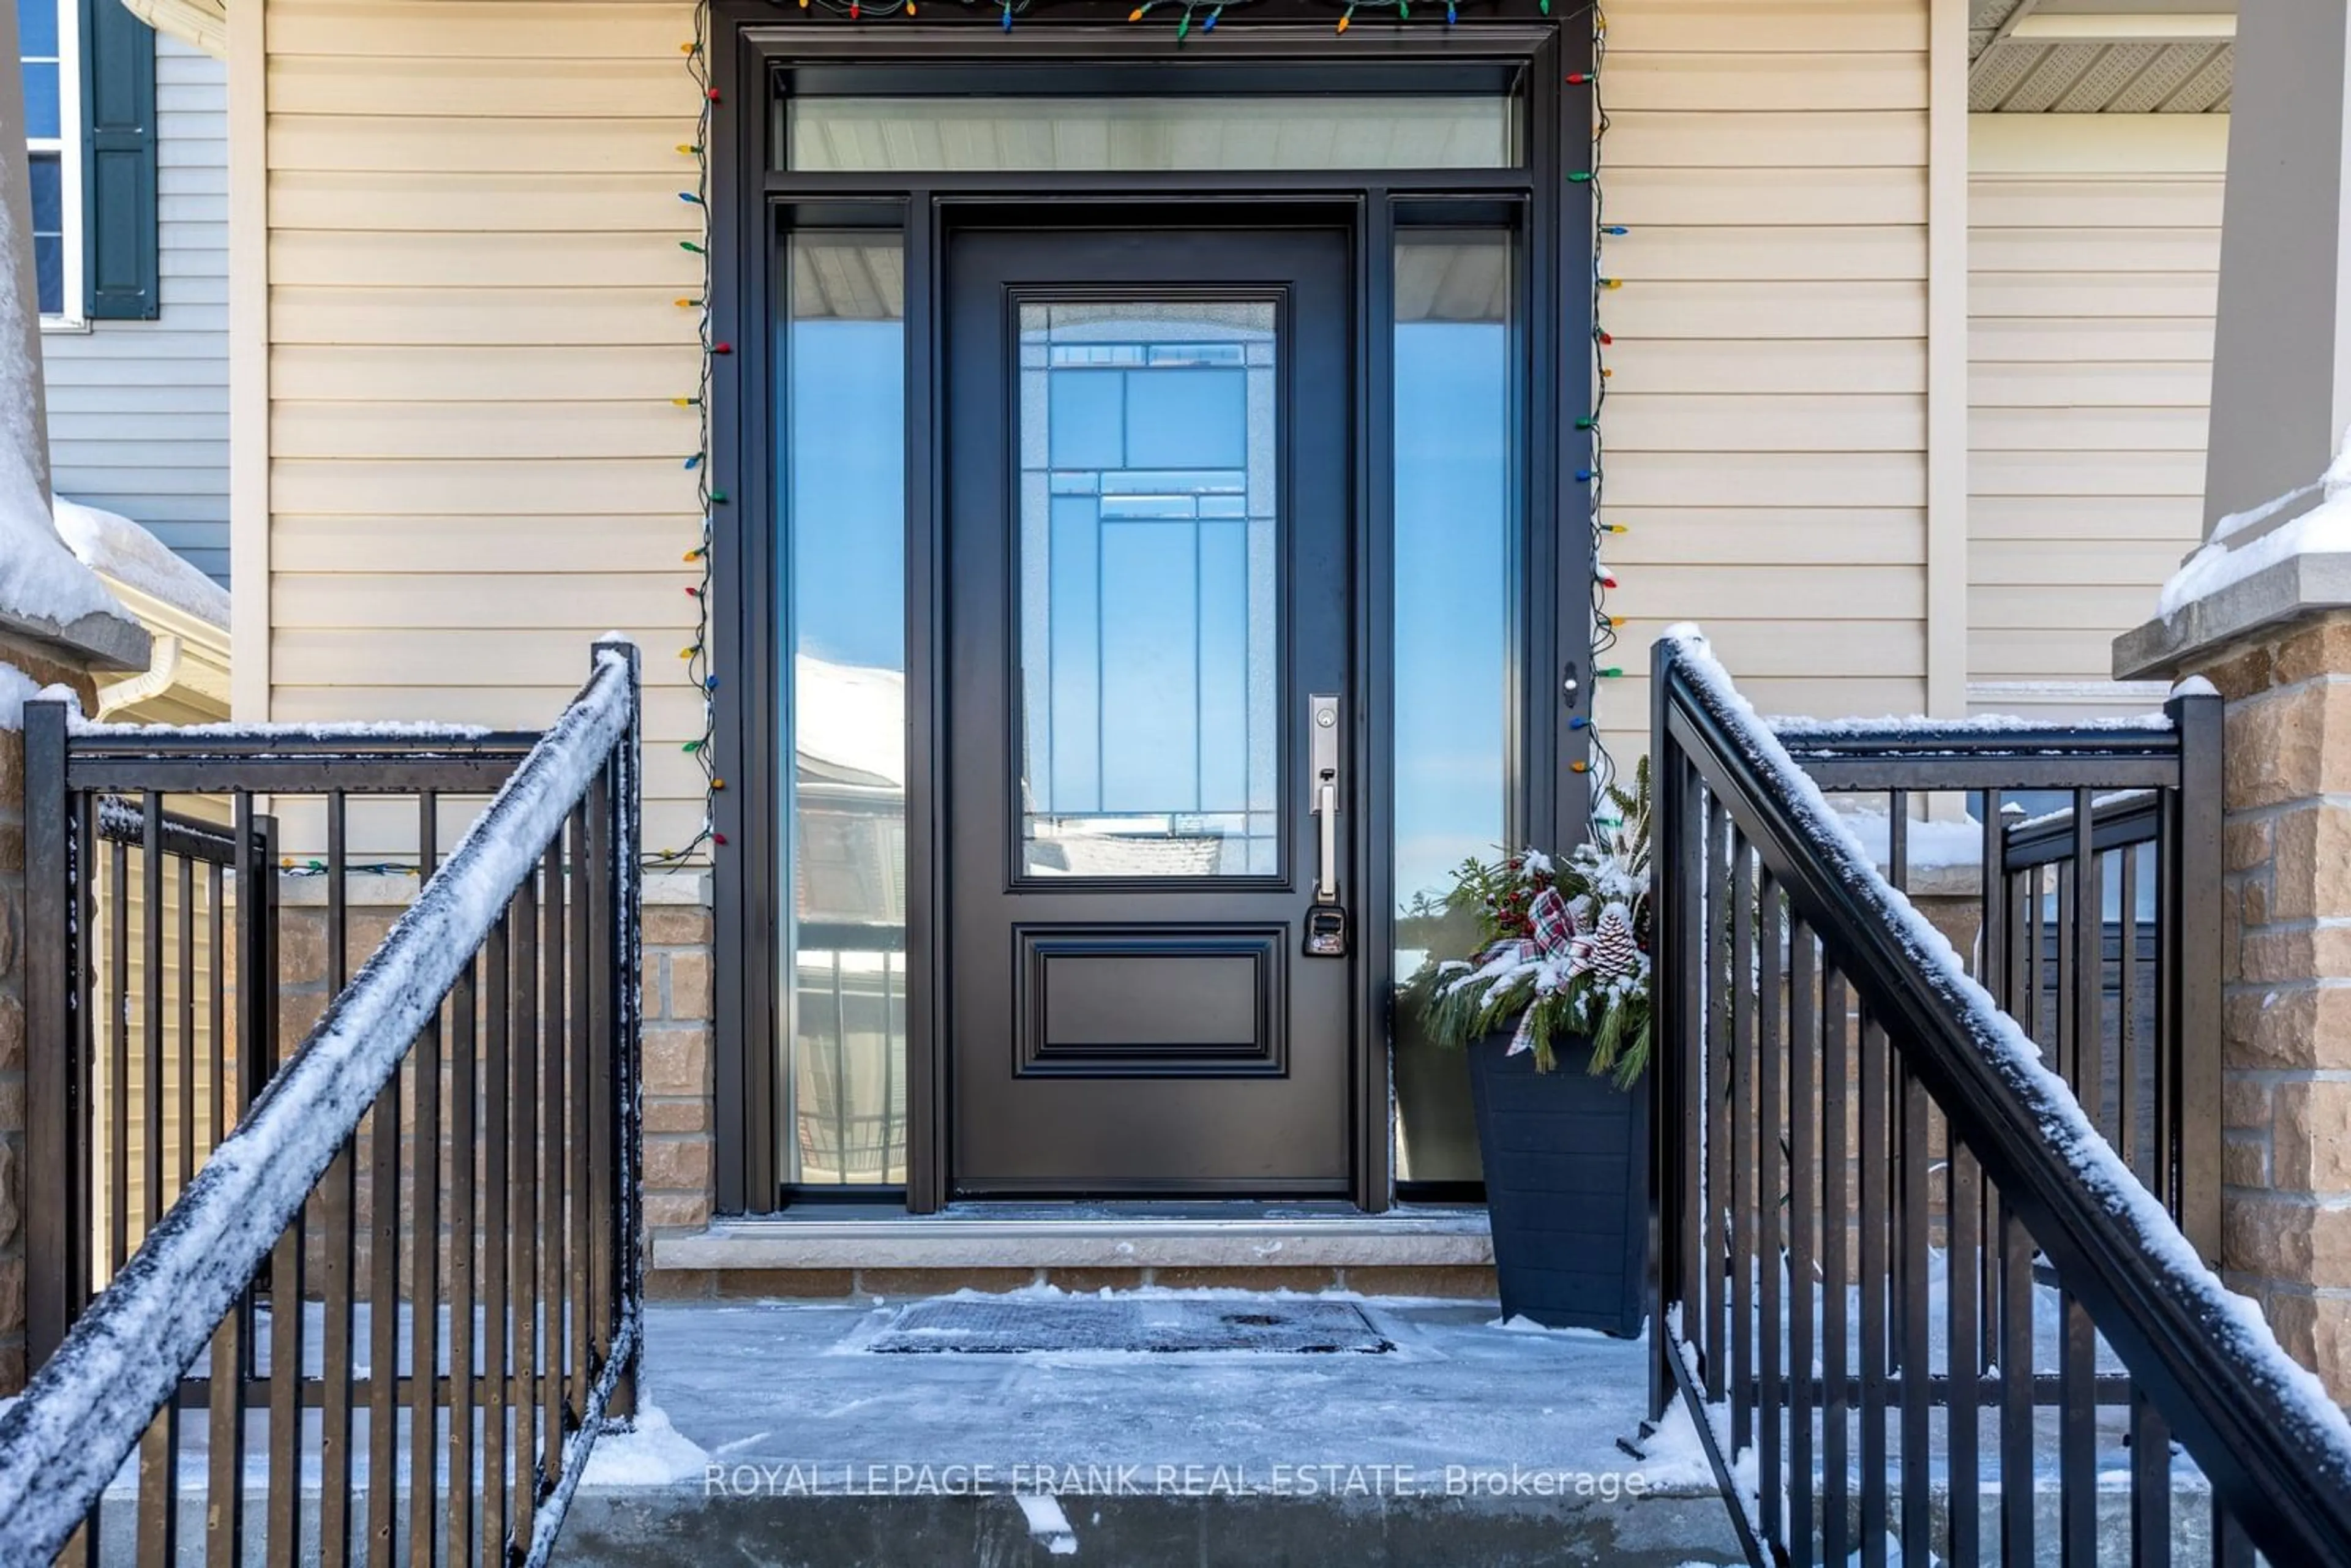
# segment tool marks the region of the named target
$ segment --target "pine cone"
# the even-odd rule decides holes
[[[1601,912],[1591,933],[1583,939],[1582,951],[1584,967],[1604,981],[1636,975],[1642,961],[1641,947],[1629,914],[1622,903],[1610,903]]]

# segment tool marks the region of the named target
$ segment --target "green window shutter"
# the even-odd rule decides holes
[[[87,315],[100,319],[154,319],[160,309],[154,33],[117,0],[79,0],[82,85],[85,283]]]

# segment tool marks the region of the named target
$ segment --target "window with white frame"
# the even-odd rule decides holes
[[[80,221],[82,205],[80,82],[75,0],[16,0],[21,66],[32,195],[33,232],[40,315],[47,320],[77,319],[82,313]]]

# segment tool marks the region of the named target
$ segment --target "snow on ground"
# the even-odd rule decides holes
[[[230,600],[228,593],[132,519],[58,497],[55,505],[56,528],[67,546],[84,565],[226,632],[229,623]]]
[[[707,1451],[678,1432],[665,1411],[642,1401],[632,1421],[611,1425],[598,1437],[580,1482],[589,1487],[658,1487],[702,1478],[712,1456]]]

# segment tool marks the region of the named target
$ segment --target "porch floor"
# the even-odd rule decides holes
[[[904,1302],[658,1303],[648,1307],[643,1396],[653,1411],[637,1432],[601,1441],[564,1538],[571,1561],[756,1560],[771,1563],[1025,1562],[1073,1553],[1115,1562],[1729,1563],[1739,1557],[1721,1500],[1698,1458],[1637,1462],[1616,1447],[1646,1413],[1646,1345],[1590,1333],[1504,1330],[1492,1303],[1368,1299],[1359,1304],[1394,1350],[1385,1354],[1173,1353],[1087,1350],[1015,1354],[886,1354],[859,1348]],[[1244,1303],[1275,1299],[1236,1292],[1167,1292]]]

